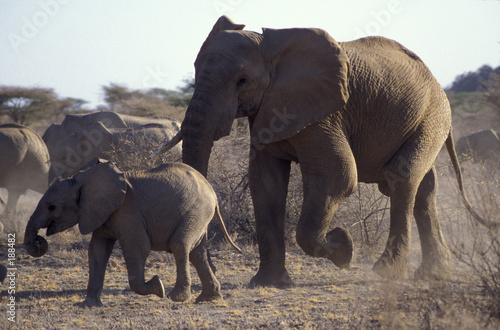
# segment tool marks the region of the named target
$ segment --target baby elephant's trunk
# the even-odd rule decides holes
[[[48,243],[43,237],[38,235],[39,228],[35,226],[35,222],[32,215],[29,221],[26,228],[25,232],[24,241],[24,246],[27,253],[34,257],[41,257],[47,252],[48,248]]]

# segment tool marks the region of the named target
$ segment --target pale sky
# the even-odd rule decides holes
[[[72,97],[87,100],[94,106],[103,103],[101,86],[116,83],[135,89],[159,88],[174,89],[182,84],[182,79],[194,75],[193,63],[201,45],[219,16],[225,14],[239,24],[246,24],[246,29],[261,32],[261,28],[317,27],[325,29],[336,41],[347,41],[368,35],[381,35],[398,41],[419,55],[431,70],[443,87],[449,86],[457,75],[469,71],[474,71],[486,63],[494,67],[500,66],[500,1],[461,0],[449,1],[408,1],[398,0],[376,1],[327,1],[217,0],[135,0],[50,0],[22,1],[0,0],[0,85],[54,88],[60,97]]]

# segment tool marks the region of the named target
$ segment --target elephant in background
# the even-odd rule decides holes
[[[100,148],[107,150],[113,148],[104,141],[100,141],[100,136],[92,137],[91,132],[95,134],[100,135],[99,131],[94,131],[98,122],[107,129],[101,133],[107,135],[110,129],[118,129],[129,130],[140,129],[148,132],[146,134],[155,134],[154,131],[164,130],[164,134],[170,137],[176,134],[180,129],[180,123],[176,121],[163,118],[148,118],[125,115],[114,112],[106,111],[100,111],[82,115],[67,115],[64,119],[61,124],[52,124],[45,132],[42,137],[48,147],[50,156],[54,161],[49,174],[49,183],[56,177],[71,175],[77,169],[95,156],[101,156],[103,155],[96,153]],[[70,150],[61,142],[68,139],[71,140],[70,136],[74,136],[85,132],[90,138],[86,140],[80,139],[82,143],[76,150],[73,144]],[[149,144],[137,145],[138,149],[146,149]],[[139,139],[135,138],[131,144],[137,144]],[[115,147],[121,149],[121,144]],[[113,140],[108,137],[107,142]],[[180,147],[179,150],[178,148],[180,158]],[[90,153],[88,149],[92,150]]]
[[[456,151],[461,163],[470,160],[474,163],[479,163],[484,165],[488,168],[495,169],[500,169],[500,140],[496,132],[490,129],[489,130],[485,130],[461,137],[456,144]]]
[[[106,128],[139,128],[145,125],[156,125],[159,127],[174,131],[179,131],[180,127],[180,123],[179,122],[163,118],[147,118],[120,114],[115,112],[105,111],[100,111],[87,114],[79,115],[67,115],[61,124],[52,124],[45,132],[42,137],[45,142],[48,146],[52,146],[66,136],[83,129],[88,126],[97,122],[101,122]]]
[[[304,194],[303,206],[296,231],[296,242],[308,255],[327,258],[341,268],[349,267],[352,255],[352,240],[346,229],[336,228],[328,232],[329,226],[340,203],[355,190],[358,182],[375,183],[381,192],[390,197],[390,230],[386,248],[374,266],[374,272],[387,277],[402,277],[406,274],[411,234],[411,218],[415,216],[421,240],[422,262],[415,275],[420,278],[440,278],[448,276],[450,254],[442,234],[436,211],[437,180],[434,162],[444,142],[456,169],[458,164],[453,144],[450,107],[444,91],[423,62],[416,54],[395,41],[381,37],[368,37],[353,41],[338,43],[325,31],[318,29],[263,29],[263,33],[246,31],[223,15],[216,23],[201,48],[195,61],[195,89],[179,133],[174,140],[183,141],[182,160],[206,176],[213,142],[228,135],[235,118],[248,117],[251,137],[249,173],[251,194],[254,207],[260,258],[259,272],[251,279],[250,286],[267,286],[286,287],[293,284],[285,265],[284,223],[287,191],[292,161],[300,163]],[[490,224],[475,214],[465,195],[460,178],[459,185],[466,206],[485,226]]]
[[[32,256],[39,257],[45,254],[48,248],[47,240],[37,234],[39,229],[46,228],[48,237],[77,225],[83,235],[92,233],[89,249],[89,279],[86,298],[82,305],[93,306],[102,306],[100,297],[104,281],[106,266],[116,241],[119,241],[125,260],[131,289],[141,295],[155,294],[160,297],[164,297],[164,287],[157,274],[146,283],[144,277],[145,261],[151,250],[158,251],[166,251],[174,254],[177,270],[177,281],[169,296],[173,301],[187,301],[191,295],[191,284],[189,261],[194,265],[200,277],[203,289],[196,301],[204,301],[222,298],[219,284],[210,265],[207,249],[207,227],[215,214],[228,241],[239,250],[229,237],[219,212],[216,194],[203,176],[190,167],[181,163],[166,163],[152,170],[121,172],[113,163],[102,160],[93,160],[71,179],[59,180],[52,184],[40,201],[26,227],[24,241],[25,250]]]
[[[132,128],[108,128],[102,122],[98,121],[88,125],[83,128],[65,136],[49,146],[49,150],[51,157],[52,165],[49,172],[49,179],[51,183],[56,177],[67,178],[76,172],[79,168],[95,157],[109,158],[115,162],[124,170],[133,168],[140,165],[142,159],[145,159],[149,152],[147,148],[160,141],[167,141],[175,135],[178,131],[160,126],[154,123]],[[180,158],[181,153],[179,147],[173,157]]]
[[[21,125],[13,124],[0,125],[0,187],[7,189],[8,193],[8,197],[6,205],[6,211],[13,212],[16,210],[19,197],[29,189],[43,194],[48,187],[48,175],[50,164],[49,152],[44,142],[39,135],[29,128]]]

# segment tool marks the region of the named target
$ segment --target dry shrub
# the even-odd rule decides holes
[[[379,192],[377,185],[369,184],[359,183],[356,192],[351,195],[340,207],[335,216],[337,225],[341,225],[349,230],[352,236],[354,241],[363,257],[367,257],[375,254],[379,254],[388,235],[390,216],[390,199]]]
[[[141,129],[131,132],[131,138],[129,138],[121,140],[119,144],[112,144],[110,150],[104,153],[106,158],[116,163],[120,169],[124,171],[131,170],[146,170],[154,168],[166,162],[180,161],[181,157],[180,153],[173,150],[160,156],[150,158],[149,155],[163,146],[168,141],[158,141],[155,137],[146,135]]]
[[[249,142],[248,133],[243,130],[233,130],[230,137],[221,140],[215,143],[209,165],[208,179],[217,194],[221,214],[229,233],[237,233],[240,239],[248,243],[256,241],[254,212],[251,201],[248,178],[248,154]],[[222,233],[218,225],[213,222],[209,228],[209,234],[217,233],[217,237],[216,241],[222,241]]]
[[[455,214],[460,223],[455,228],[451,251],[458,260],[468,266],[481,281],[487,294],[491,297],[498,317],[500,315],[500,242],[499,227],[488,229],[481,225],[467,213]],[[500,168],[485,167],[481,164],[464,164],[466,190],[473,206],[483,218],[491,222],[500,223]]]

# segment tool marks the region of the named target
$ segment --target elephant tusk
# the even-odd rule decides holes
[[[157,150],[149,155],[149,158],[153,158],[168,151],[177,145],[182,139],[182,135],[180,130],[175,136],[162,147]]]

